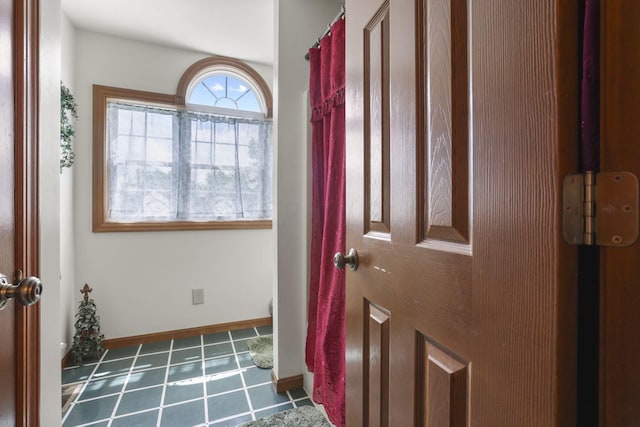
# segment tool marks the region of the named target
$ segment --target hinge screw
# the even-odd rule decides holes
[[[612,242],[616,244],[618,244],[622,243],[623,240],[621,236],[617,235],[613,235],[615,236],[612,236]]]

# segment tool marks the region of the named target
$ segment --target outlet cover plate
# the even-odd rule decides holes
[[[192,289],[192,303],[193,305],[204,304],[204,289]]]

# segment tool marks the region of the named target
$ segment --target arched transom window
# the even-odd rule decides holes
[[[264,103],[256,93],[256,90],[245,80],[240,77],[234,75],[223,71],[218,71],[207,74],[195,82],[189,94],[186,102],[188,106],[195,107],[209,107],[222,109],[235,110],[239,112],[265,113]]]
[[[185,100],[184,102],[187,108],[196,110],[217,112],[234,115],[249,117],[271,117],[271,97],[270,92],[265,82],[257,72],[242,62],[229,58],[211,57],[198,62],[185,72],[178,86],[178,96]]]

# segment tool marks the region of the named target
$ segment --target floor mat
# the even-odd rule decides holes
[[[247,345],[250,355],[254,362],[259,368],[268,369],[273,368],[273,344],[272,335],[266,335],[247,340]]]
[[[238,427],[319,427],[332,427],[322,413],[314,407],[310,406],[303,406],[297,408],[277,413],[261,419],[240,425]]]

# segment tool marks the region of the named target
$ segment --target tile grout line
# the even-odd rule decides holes
[[[106,355],[105,351],[102,356],[98,360],[88,376],[86,380],[82,381],[82,385],[81,389],[78,393],[74,400],[69,407],[65,415],[61,420],[61,425],[63,425],[65,420],[66,420],[74,407],[75,407],[76,403],[86,388],[92,378],[98,367]]]
[[[251,413],[252,412],[248,411],[243,413],[233,415],[218,419],[213,420],[211,423],[217,423],[233,420],[236,418],[241,417],[247,415],[251,415]]]
[[[108,426],[110,426],[116,414],[118,408],[124,395],[124,390],[125,390],[138,357],[142,345],[138,345],[138,347],[134,356],[131,366],[130,366],[120,392],[118,393],[118,397],[115,405],[112,411],[111,417],[110,417],[108,422]]]
[[[237,351],[236,345],[230,330],[228,335],[230,335],[232,348],[237,367],[240,371],[240,376],[244,393],[248,404],[251,417],[252,421],[256,419],[255,414],[251,400],[249,395],[247,386],[240,364]]]
[[[165,370],[165,376],[164,381],[162,386],[162,390],[160,404],[158,412],[158,418],[156,423],[156,427],[161,427],[161,423],[163,412],[164,404],[164,400],[166,395],[166,391],[171,363],[173,353],[174,341],[172,338],[169,348],[167,363]]]
[[[289,390],[286,390],[285,392],[287,395],[294,409],[298,407]]]
[[[293,398],[287,389],[285,392],[287,396],[288,400],[285,402],[281,402],[274,405],[259,409],[261,410],[259,411],[265,410],[284,405],[291,404],[292,408],[293,409],[298,407],[295,400]],[[269,335],[273,335],[273,333],[269,334],[268,333],[263,335],[260,332],[257,327],[253,327],[258,337],[263,336]],[[270,381],[264,383],[259,385],[271,384],[270,383]],[[258,385],[254,385],[255,387],[260,386]],[[256,369],[258,369],[257,366]],[[303,399],[298,399],[301,400]]]
[[[202,384],[203,390],[204,400],[203,398],[205,425],[208,426],[209,424],[209,413],[208,409],[207,388],[207,380],[205,359],[204,340],[204,336],[200,334],[200,340],[201,362]]]
[[[151,351],[151,353],[143,353],[143,347],[140,343],[136,348],[130,365],[121,362],[122,368],[127,367],[125,372],[115,373],[110,376],[96,378],[95,376],[104,363],[127,360],[132,352],[108,361],[109,351],[105,352],[90,372],[86,379],[77,383],[82,385],[81,390],[75,398],[65,414],[62,421],[68,420],[72,410],[91,381],[104,380],[120,377],[124,378],[122,386],[118,392],[100,395],[80,401],[80,403],[88,402],[110,396],[117,396],[110,417],[98,420],[79,419],[83,426],[88,426],[98,422],[106,422],[106,426],[111,426],[121,418],[139,414],[157,412],[156,426],[161,427],[163,413],[166,408],[178,406],[199,400],[201,397],[165,405],[163,401],[167,398],[168,382],[170,377],[171,361],[176,351],[192,348],[192,356],[199,353],[202,384],[202,391],[205,402],[203,403],[205,412],[204,417],[197,425],[202,426],[207,426],[241,417],[249,418],[253,421],[258,418],[257,413],[266,411],[281,407],[298,408],[300,403],[311,398],[305,393],[296,399],[289,390],[284,393],[285,400],[279,402],[275,401],[270,405],[256,409],[252,403],[250,391],[255,388],[264,387],[265,392],[269,381],[249,385],[249,380],[254,381],[264,376],[245,378],[245,373],[253,369],[260,371],[257,367],[249,366],[245,368],[241,366],[240,355],[246,358],[246,351],[240,352],[240,347],[249,339],[262,336],[257,327],[253,327],[241,334],[235,339],[231,331],[224,331],[231,348],[228,356],[233,356],[235,367],[240,376],[240,383],[239,388],[218,393],[208,396],[207,384],[209,383],[206,365],[206,340],[203,334],[198,336],[199,344],[178,349],[176,341],[170,339],[165,366],[157,366],[154,361],[145,369],[146,364],[140,364],[141,370],[134,369],[142,356],[165,354],[165,351]],[[161,368],[164,368],[164,382],[136,388],[134,392],[162,386],[160,405],[143,409],[137,408],[117,415],[135,373],[151,371],[157,369],[157,374],[162,375]],[[209,399],[232,393],[238,393],[238,403],[242,401],[243,395],[248,407],[248,411],[221,418],[211,418],[209,411]],[[212,349],[211,360],[227,358],[226,354],[215,355],[218,350]],[[102,375],[108,375],[113,369],[103,369]],[[215,347],[225,342],[215,342],[207,343]],[[182,362],[174,366],[185,365],[192,362]],[[282,408],[272,413],[284,411],[288,408]],[[250,332],[253,336],[244,336]],[[80,373],[79,378],[87,374]],[[241,363],[249,363],[248,359]],[[67,384],[74,384],[73,380]],[[269,335],[266,330],[264,335]]]

